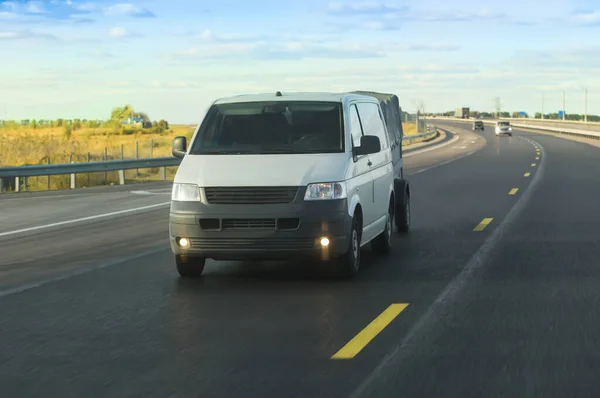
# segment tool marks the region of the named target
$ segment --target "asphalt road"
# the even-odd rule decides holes
[[[480,135],[464,129],[465,124],[447,124],[460,136],[406,155],[405,164],[412,191],[412,230],[407,238],[395,237],[393,254],[387,257],[375,256],[365,249],[361,274],[351,282],[324,279],[314,264],[209,262],[202,281],[179,281],[167,242],[168,186],[118,187],[0,199],[0,342],[0,392],[9,397],[462,397],[472,396],[595,397],[600,390],[600,341],[596,337],[600,329],[600,214],[597,210],[600,191],[600,148],[547,135],[516,131],[514,137],[494,137],[490,126]],[[334,353],[343,356],[353,349],[356,357],[332,360]]]

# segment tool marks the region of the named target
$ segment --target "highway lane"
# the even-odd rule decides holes
[[[135,209],[143,210],[148,207],[169,202],[170,196],[171,183],[165,182],[131,185],[125,186],[106,186],[72,190],[7,194],[0,195],[0,236],[7,235],[12,231],[35,228],[41,226],[97,216],[105,214]],[[146,192],[155,194],[131,194],[132,191],[141,193]]]
[[[465,268],[520,198],[508,192],[518,186],[520,195],[526,192],[537,171],[529,166],[537,154],[532,143],[517,137],[496,140],[487,131],[480,140],[471,132],[457,128],[460,138],[442,148],[406,158],[413,195],[413,230],[407,238],[396,237],[394,254],[386,258],[364,253],[364,268],[355,280],[340,282],[320,279],[315,264],[272,264],[208,263],[206,277],[199,281],[182,281],[176,278],[166,237],[166,212],[158,209],[125,219],[99,220],[93,225],[78,224],[58,232],[26,235],[62,255],[38,262],[47,268],[71,261],[66,248],[93,258],[107,250],[121,259],[144,251],[135,244],[148,244],[155,251],[97,270],[0,297],[0,337],[4,343],[0,348],[0,389],[11,396],[175,396],[287,396],[343,397],[362,387],[365,394],[378,385],[392,391],[397,383],[385,378],[370,383],[369,376],[406,336],[416,333],[439,296]],[[409,305],[353,359],[333,360],[329,358],[394,302]],[[400,379],[410,391],[427,391],[429,371],[427,367],[404,368]],[[34,245],[11,239],[12,250],[25,252]],[[468,374],[452,378],[464,387],[473,382]],[[395,374],[401,364],[383,368],[382,375]],[[80,245],[70,245],[68,239],[74,236],[84,237]],[[489,217],[493,220],[484,228],[474,232],[476,226]],[[442,335],[451,329],[444,324],[435,329]],[[127,222],[135,223],[140,240],[136,240],[135,227],[126,230]]]
[[[455,284],[468,279],[468,285],[452,295],[451,299],[436,305],[435,315],[425,317],[405,336],[379,365],[378,372],[365,380],[354,396],[398,396],[423,397],[438,396],[457,397],[469,395],[564,397],[596,397],[600,388],[598,379],[600,343],[595,337],[600,331],[600,267],[600,219],[597,199],[600,193],[600,150],[596,146],[541,134],[516,130],[514,134],[541,143],[541,169],[530,168],[532,175],[542,172],[535,188],[527,193],[526,203],[476,265],[473,272],[464,274]],[[513,185],[522,190],[526,182],[522,180]]]
[[[46,279],[59,278],[131,257],[155,248],[168,248],[168,205],[171,183],[160,182],[126,186],[96,187],[77,190],[27,193],[0,196],[0,243],[7,248],[0,260],[0,296],[2,290],[18,288],[23,284],[28,287]],[[433,141],[407,147],[405,165],[409,175],[467,154],[465,148],[474,151],[482,147],[486,141],[470,133],[462,136],[449,134]],[[221,262],[219,269],[224,268]]]

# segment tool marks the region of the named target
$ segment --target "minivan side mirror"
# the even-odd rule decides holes
[[[172,152],[173,156],[180,158],[184,158],[187,148],[187,138],[183,136],[178,136],[173,139],[172,146]]]
[[[360,146],[353,148],[353,155],[356,156],[372,154],[377,153],[381,150],[381,145],[379,137],[372,135],[365,135],[361,137]]]

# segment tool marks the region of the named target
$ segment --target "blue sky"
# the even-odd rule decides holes
[[[567,112],[584,113],[584,88],[588,88],[588,112],[600,114],[600,2],[596,0],[464,0],[344,1],[332,2],[313,0],[297,2],[266,0],[168,0],[135,1],[130,3],[105,0],[86,1],[66,0],[24,1],[0,1],[0,119],[47,118],[107,118],[112,107],[128,103],[156,119],[164,118],[174,123],[199,123],[207,106],[214,98],[242,93],[288,91],[339,91],[364,89],[397,93],[404,109],[413,112],[420,101],[428,112],[446,111],[462,106],[491,111],[497,96],[506,110],[540,111],[544,94],[546,113],[562,108],[562,90],[566,90]]]

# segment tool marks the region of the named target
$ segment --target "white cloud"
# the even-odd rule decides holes
[[[128,30],[123,27],[114,27],[109,30],[109,37],[117,39],[131,38],[138,37],[142,37],[142,35],[141,34],[132,32]]]
[[[90,2],[86,3],[76,3],[70,0],[67,0],[66,3],[68,5],[74,9],[78,11],[82,11],[89,12],[93,11],[97,9],[96,5]]]
[[[12,40],[35,39],[58,40],[60,39],[56,36],[51,34],[40,32],[28,30],[21,30],[19,31],[0,31],[0,41],[5,40]]]
[[[440,44],[412,44],[406,45],[402,48],[408,51],[425,51],[440,52],[456,51],[460,50],[460,47],[455,45],[439,43]]]
[[[20,38],[19,33],[12,31],[3,31],[5,32],[0,32],[0,40],[13,39]]]
[[[364,2],[333,2],[328,5],[328,11],[333,14],[342,15],[371,15],[376,14],[378,15],[394,13],[400,11],[406,10],[406,7],[400,7],[396,5],[372,1],[368,1]]]
[[[121,3],[123,4],[118,4],[108,7],[105,11],[106,14],[110,16],[118,16],[141,17],[153,17],[155,16],[152,12],[147,9],[135,6],[136,5]]]
[[[121,27],[115,27],[111,29],[110,28],[109,35],[110,37],[115,38],[123,38],[129,36],[129,33],[125,28]]]
[[[37,2],[31,1],[26,4],[26,12],[34,14],[41,14],[45,13],[45,11],[42,6],[41,2]]]
[[[566,19],[567,23],[578,26],[600,26],[600,11],[591,11],[587,12],[581,12],[575,13]]]
[[[6,1],[1,4],[0,5],[4,8],[8,9],[11,11],[17,11],[18,7],[16,3],[12,1]]]
[[[238,42],[259,41],[263,36],[248,34],[214,34],[211,30],[207,29],[200,33],[197,37],[198,39],[203,41],[224,42]]]

